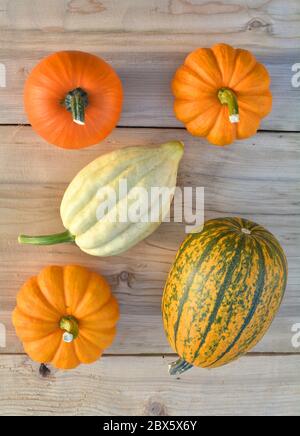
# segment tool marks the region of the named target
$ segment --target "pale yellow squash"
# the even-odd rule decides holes
[[[27,243],[39,245],[48,245],[65,242],[75,242],[81,250],[91,255],[100,256],[112,256],[124,252],[151,234],[159,226],[170,210],[170,197],[159,195],[159,190],[153,191],[152,188],[167,188],[171,191],[175,190],[179,163],[183,155],[183,144],[177,141],[173,141],[154,148],[140,146],[121,149],[102,156],[89,164],[74,178],[65,192],[60,209],[62,221],[67,231],[60,234],[34,237],[21,235],[18,240],[22,243]],[[136,208],[140,210],[135,213],[135,221],[130,214]],[[144,202],[140,192],[146,193],[147,197]],[[157,214],[153,213],[159,202],[160,206]],[[151,220],[151,214],[158,217],[156,221]]]

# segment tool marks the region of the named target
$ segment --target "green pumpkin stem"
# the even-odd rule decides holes
[[[81,125],[85,125],[85,109],[88,104],[88,95],[84,90],[80,88],[76,88],[68,93],[64,101],[64,104],[67,110],[72,113],[73,120],[75,124]]]
[[[19,244],[41,245],[52,245],[62,243],[71,242],[75,242],[75,238],[68,230],[62,233],[49,235],[37,236],[19,235],[18,240]]]
[[[74,317],[70,316],[66,316],[61,319],[59,324],[60,328],[64,331],[63,338],[64,342],[69,343],[70,343],[78,337],[79,333],[79,329],[78,322]]]
[[[231,123],[239,123],[240,119],[239,112],[238,100],[236,95],[235,94],[231,89],[225,88],[221,88],[218,93],[218,97],[222,105],[228,105],[229,113],[229,119]]]
[[[180,358],[175,362],[169,365],[169,374],[173,376],[178,376],[185,372],[193,367],[193,365]]]

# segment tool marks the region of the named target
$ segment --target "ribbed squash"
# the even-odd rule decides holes
[[[163,297],[162,307],[164,326],[170,344],[181,358],[170,367],[170,374],[180,374],[192,366],[207,368],[214,368],[227,364],[243,355],[258,343],[267,331],[279,308],[286,288],[287,278],[287,262],[284,252],[276,238],[263,227],[247,220],[238,218],[224,218],[208,221],[201,232],[189,235],[180,248],[166,284]]]
[[[22,287],[17,296],[17,304],[12,317],[14,326],[27,354],[35,361],[42,363],[50,363],[58,369],[72,369],[81,364],[89,364],[99,359],[105,349],[111,345],[116,335],[116,325],[119,318],[119,310],[117,300],[113,297],[109,284],[102,276],[83,267],[74,265],[66,266],[47,266],[35,277],[30,278]]]
[[[178,68],[172,83],[172,88],[175,98],[174,109],[177,119],[184,123],[187,129],[192,135],[204,137],[213,144],[223,146],[238,140],[249,138],[256,133],[263,118],[269,114],[272,108],[272,95],[270,89],[270,76],[265,66],[258,62],[251,52],[241,49],[236,49],[226,44],[218,44],[210,48],[200,48],[189,54],[185,60],[183,65]]]
[[[160,205],[157,218],[154,222],[150,220],[153,209],[157,207],[159,198],[151,195],[151,188],[159,188],[166,187],[171,190],[176,188],[177,174],[179,163],[183,155],[183,143],[174,141],[155,148],[143,147],[134,147],[121,149],[102,156],[85,167],[74,179],[66,190],[61,205],[61,218],[67,231],[60,234],[34,237],[21,235],[18,242],[39,245],[48,245],[65,242],[74,242],[86,253],[96,256],[110,256],[122,253],[150,235],[161,223],[170,210],[171,199],[164,198]],[[143,217],[150,218],[135,222],[128,219],[122,219],[124,212],[124,205],[127,204],[128,211],[138,202],[138,198],[135,194],[140,187],[148,194],[148,210],[140,197],[141,210],[145,210]],[[110,192],[115,193],[117,201],[115,205],[110,206],[108,197]],[[124,196],[120,188],[120,180],[126,181],[128,194]],[[108,204],[103,215],[99,218],[98,212],[102,205]]]

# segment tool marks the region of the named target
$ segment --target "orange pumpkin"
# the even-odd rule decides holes
[[[26,81],[24,95],[25,111],[34,130],[48,142],[63,148],[74,149],[86,147],[97,143],[106,137],[116,125],[119,119],[122,106],[123,94],[121,82],[114,70],[103,60],[93,55],[77,51],[63,51],[51,55],[40,62],[33,70]]]
[[[13,313],[13,323],[17,334],[23,344],[26,353],[35,361],[42,363],[50,363],[58,369],[71,369],[77,367],[80,363],[88,364],[97,360],[108,346],[113,342],[116,332],[116,325],[119,315],[117,300],[112,296],[110,287],[103,277],[80,266],[50,266],[43,269],[37,277],[30,278],[22,287],[17,297],[17,306]]]
[[[248,51],[240,49],[235,49],[225,44],[218,44],[209,49],[201,48],[188,55],[184,63],[176,72],[172,85],[175,101],[174,109],[177,118],[186,125],[187,130],[193,135],[207,138],[208,141],[216,145],[224,146],[233,142],[237,139],[245,139],[255,135],[260,125],[261,119],[265,117],[270,113],[272,106],[272,95],[270,91],[270,77],[265,67],[257,61],[253,55]]]

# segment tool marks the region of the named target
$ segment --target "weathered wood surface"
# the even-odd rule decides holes
[[[180,126],[173,114],[170,83],[175,71],[190,51],[200,46],[208,46],[221,41],[252,50],[271,72],[274,107],[271,115],[262,122],[261,128],[267,130],[300,131],[300,109],[299,88],[292,86],[292,66],[300,62],[299,40],[300,36],[300,3],[296,0],[281,2],[277,0],[254,0],[250,1],[238,0],[211,2],[204,0],[139,0],[138,7],[135,0],[103,1],[93,0],[51,1],[11,0],[0,2],[0,62],[5,65],[7,72],[7,88],[0,88],[0,124],[26,123],[27,119],[23,111],[22,94],[24,82],[31,68],[44,56],[54,51],[65,49],[77,49],[89,51],[102,56],[113,65],[121,76],[125,92],[124,112],[119,124],[125,126],[146,126],[167,127]]]
[[[168,365],[174,357],[169,356],[164,359],[160,357],[106,357],[90,367],[81,367],[69,373],[53,372],[45,379],[38,375],[38,366],[23,356],[0,356],[0,405],[1,415],[102,415],[109,416],[120,415],[125,416],[138,415],[155,416],[164,415],[168,416],[189,415],[195,416],[212,415],[268,416],[273,415],[300,416],[300,380],[298,376],[300,369],[300,355],[282,357],[248,356],[227,367],[211,371],[194,369],[183,375],[178,379],[168,376]]]
[[[204,0],[137,0],[68,0],[64,1],[58,0],[0,0],[0,27],[19,30],[68,31],[87,31],[132,32],[159,32],[176,34],[183,33],[194,33],[201,35],[219,34],[223,32],[243,35],[244,30],[250,31],[254,28],[263,28],[266,34],[278,40],[279,46],[284,41],[289,44],[286,40],[299,37],[299,20],[300,6],[298,0],[285,0],[284,4],[279,0],[220,0],[215,2]],[[253,36],[249,33],[247,40],[254,40]]]
[[[116,69],[122,80],[125,96],[123,113],[118,125],[125,126],[177,127],[182,126],[176,119],[173,110],[173,98],[170,85],[176,70],[182,63],[187,53],[200,46],[226,40],[227,38],[215,37],[213,42],[207,44],[196,36],[184,36],[180,39],[162,36],[134,35],[123,36],[107,34],[104,38],[101,34],[92,34],[82,35],[83,41],[79,47],[77,43],[78,34],[50,34],[42,32],[10,32],[5,40],[0,34],[0,61],[5,65],[7,72],[7,87],[0,89],[0,124],[28,123],[23,107],[23,91],[24,83],[29,72],[43,57],[58,49],[79,49],[91,52],[103,57]],[[261,129],[269,130],[295,131],[300,129],[300,119],[298,115],[300,110],[299,88],[292,87],[292,66],[300,61],[300,50],[286,50],[285,52],[275,49],[262,53],[253,47],[258,59],[266,65],[270,72],[272,79],[272,90],[274,98],[273,112],[262,121]],[[114,44],[112,51],[108,46],[109,42]],[[245,47],[237,40],[235,45]],[[183,44],[182,39],[188,38],[187,42]]]
[[[154,129],[118,129],[100,145],[80,151],[64,151],[49,145],[39,139],[30,127],[1,127],[0,170],[0,319],[4,320],[8,334],[7,347],[1,351],[6,353],[23,351],[14,334],[10,319],[18,288],[28,277],[37,273],[42,266],[49,264],[79,263],[103,273],[109,280],[121,304],[121,318],[118,338],[109,353],[121,354],[170,352],[162,327],[160,305],[163,286],[179,245],[185,236],[184,224],[165,223],[149,238],[126,253],[114,258],[95,258],[82,253],[76,246],[68,245],[45,247],[19,246],[16,239],[19,233],[39,234],[62,231],[62,226],[59,214],[59,206],[64,190],[75,174],[86,164],[103,153],[125,146],[155,144],[178,138],[186,143],[186,153],[179,170],[179,186],[205,186],[205,218],[233,215],[248,217],[264,225],[277,235],[288,255],[290,267],[289,287],[282,308],[269,333],[256,350],[263,352],[296,352],[292,345],[292,326],[300,321],[299,224],[300,207],[299,200],[300,177],[298,168],[300,157],[299,138],[298,134],[261,133],[251,140],[226,148],[213,147],[198,139],[193,138],[182,130]]]
[[[292,345],[292,326],[300,322],[300,267],[299,191],[300,133],[286,133],[300,131],[300,79],[292,84],[293,66],[300,63],[300,2],[296,0],[48,0],[0,0],[0,124],[11,124],[15,126],[0,126],[0,326],[5,325],[8,343],[2,348],[0,328],[0,415],[54,415],[135,415],[300,415],[299,350]],[[263,224],[277,235],[288,256],[290,272],[287,292],[281,309],[268,334],[250,355],[227,367],[210,372],[195,369],[178,380],[167,376],[167,364],[174,358],[168,355],[164,360],[159,354],[171,353],[162,328],[160,305],[163,286],[178,246],[185,236],[183,224],[163,224],[155,234],[128,252],[115,258],[102,259],[90,257],[71,244],[52,247],[21,247],[16,243],[19,232],[38,233],[60,231],[59,204],[65,188],[77,171],[100,154],[123,146],[164,142],[176,138],[186,141],[186,154],[180,168],[179,186],[204,186],[206,195],[205,216],[209,218],[230,215],[244,216]],[[50,377],[43,380],[38,374],[38,366],[22,354],[22,348],[14,334],[10,319],[18,289],[27,278],[49,263],[79,263],[102,273],[108,278],[121,305],[121,318],[118,337],[106,356],[94,365],[66,373],[52,371]],[[190,51],[201,46],[211,46],[219,41],[252,50],[271,72],[274,103],[272,114],[262,122],[261,129],[283,133],[262,132],[250,140],[224,149],[212,147],[180,130],[167,128],[180,126],[173,115],[170,82],[175,71]],[[22,103],[23,84],[30,70],[45,54],[64,49],[84,50],[102,56],[115,67],[122,79],[125,92],[124,110],[117,130],[99,146],[76,152],[67,152],[48,145],[35,135],[30,127],[17,126],[27,122]],[[165,129],[130,128],[147,126]]]

